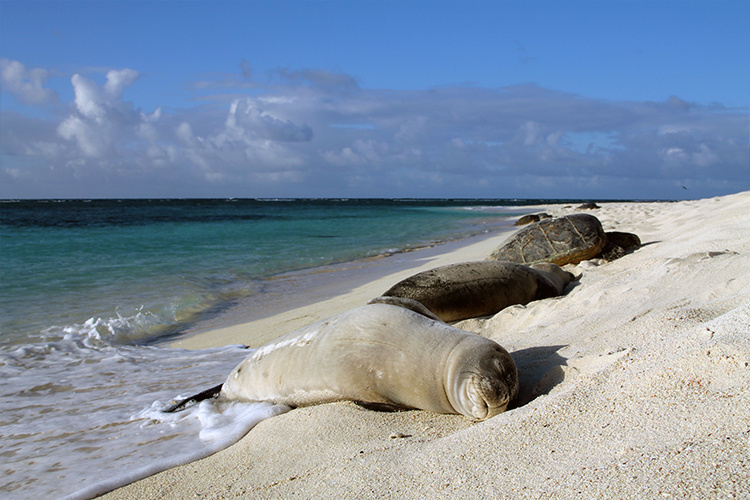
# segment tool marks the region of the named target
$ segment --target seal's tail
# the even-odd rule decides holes
[[[223,384],[219,384],[219,385],[203,391],[190,397],[180,400],[172,400],[169,405],[160,411],[166,413],[173,413],[184,410],[185,408],[194,403],[217,397],[221,391]]]

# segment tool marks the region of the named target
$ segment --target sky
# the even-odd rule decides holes
[[[693,199],[750,191],[750,1],[623,0],[575,1],[386,0],[354,1],[0,0],[0,198],[319,197]]]

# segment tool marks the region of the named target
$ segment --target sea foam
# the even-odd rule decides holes
[[[261,420],[288,410],[285,406],[262,403],[229,403],[210,399],[173,415],[160,412],[172,399],[185,397],[222,381],[236,364],[251,352],[240,345],[194,351],[143,346],[114,345],[102,340],[96,332],[97,321],[93,320],[50,341],[4,348],[0,354],[0,394],[3,404],[0,446],[4,468],[0,491],[17,497],[70,498],[89,498],[168,468],[203,458],[234,443]]]

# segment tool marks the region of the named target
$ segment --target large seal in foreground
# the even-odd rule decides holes
[[[443,266],[414,275],[396,284],[384,293],[383,297],[401,297],[416,300],[444,321],[456,321],[469,318],[491,315],[511,305],[528,303],[532,301],[561,295],[566,285],[574,280],[574,276],[553,264],[536,264],[530,267],[516,263],[493,261],[475,261]],[[382,302],[379,298],[373,302]]]
[[[518,392],[518,378],[515,364],[506,350],[496,343],[481,336],[460,330],[402,307],[384,304],[370,304],[341,314],[295,331],[258,349],[231,372],[221,389],[221,396],[231,399],[251,401],[268,401],[295,407],[347,400],[399,408],[413,408],[440,413],[455,413],[478,419],[486,419],[504,411]]]

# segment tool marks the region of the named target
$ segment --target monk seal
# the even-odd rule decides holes
[[[386,304],[369,304],[299,329],[257,349],[233,370],[221,387],[219,397],[231,400],[264,401],[296,407],[346,400],[404,409],[419,409],[439,413],[460,414],[478,420],[486,419],[505,411],[518,392],[518,374],[514,363],[507,351],[494,341],[456,328],[403,307]]]
[[[530,267],[517,263],[494,261],[474,261],[443,266],[414,275],[399,282],[383,293],[383,297],[400,297],[416,300],[444,321],[456,321],[469,318],[492,315],[511,305],[528,303],[532,301],[561,295],[566,285],[575,279],[573,275],[553,264],[536,264]],[[372,302],[383,302],[380,297]]]

